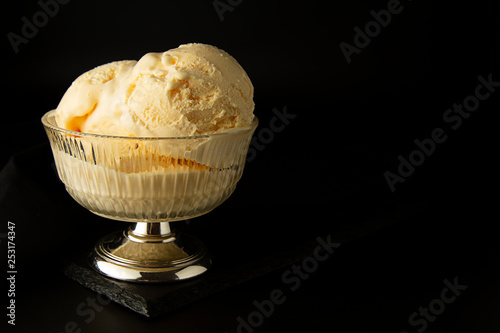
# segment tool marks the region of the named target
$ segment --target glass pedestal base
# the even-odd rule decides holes
[[[89,256],[89,265],[103,275],[120,280],[132,282],[155,283],[168,282],[193,278],[205,272],[211,265],[211,261],[203,244],[195,237],[185,234],[179,235],[171,231],[169,222],[153,223],[139,222],[134,224],[125,231],[111,234],[103,238],[97,243]]]

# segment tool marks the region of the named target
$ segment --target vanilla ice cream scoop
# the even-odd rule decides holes
[[[117,61],[94,68],[78,77],[64,95],[56,110],[56,119],[58,126],[71,130],[89,133],[142,137],[174,137],[212,134],[251,125],[254,115],[253,86],[248,76],[236,60],[227,53],[213,46],[202,44],[186,44],[162,53],[148,53],[138,61]]]

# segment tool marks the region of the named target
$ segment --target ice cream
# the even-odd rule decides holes
[[[148,53],[138,61],[117,61],[94,68],[78,77],[64,95],[56,110],[56,118],[58,126],[75,131],[90,133],[138,137],[174,137],[213,134],[251,125],[254,115],[253,86],[248,76],[236,60],[227,53],[213,46],[202,44],[186,44],[162,53]]]
[[[208,212],[230,196],[242,174],[249,143],[258,121],[254,116],[253,85],[242,67],[227,53],[213,46],[201,44],[187,44],[163,53],[148,53],[138,61],[118,61],[100,66],[83,74],[75,80],[63,97],[56,110],[46,114],[43,119],[52,147],[59,175],[71,195],[83,206],[95,213],[113,219],[128,221],[169,221],[186,219]],[[80,132],[74,134],[61,129]]]

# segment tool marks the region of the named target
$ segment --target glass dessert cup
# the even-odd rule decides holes
[[[89,256],[89,265],[103,275],[124,281],[141,282],[165,282],[195,277],[205,272],[211,266],[211,261],[203,244],[196,238],[186,234],[177,234],[170,229],[170,222],[189,219],[208,213],[227,199],[232,193],[242,175],[250,141],[258,123],[256,116],[251,126],[210,135],[182,137],[151,138],[124,137],[75,132],[58,127],[55,120],[55,111],[50,111],[41,118],[50,142],[58,173],[68,192],[83,207],[102,217],[133,223],[126,230],[108,235],[98,241]]]

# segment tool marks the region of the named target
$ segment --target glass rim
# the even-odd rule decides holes
[[[55,116],[55,110],[51,110],[44,114],[41,119],[42,123],[45,127],[50,128],[57,131],[74,136],[80,137],[101,138],[112,138],[130,140],[164,140],[168,139],[171,140],[204,139],[220,136],[223,136],[235,134],[240,134],[245,132],[249,132],[256,128],[258,124],[258,118],[254,115],[251,125],[243,127],[239,127],[228,130],[221,132],[210,134],[190,136],[183,136],[161,137],[136,137],[124,136],[105,134],[87,133],[69,130],[58,126],[49,122],[49,117]]]

